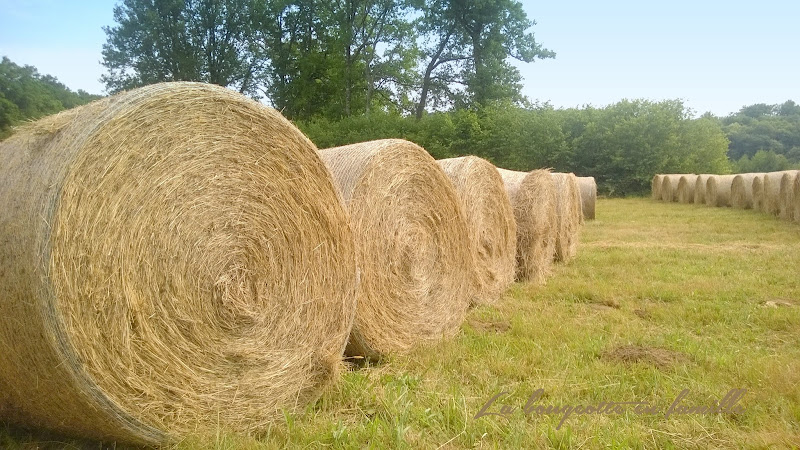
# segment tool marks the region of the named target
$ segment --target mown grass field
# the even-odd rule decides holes
[[[373,365],[348,371],[318,402],[261,436],[244,437],[221,432],[181,442],[177,449],[225,448],[720,448],[800,448],[800,226],[748,211],[662,203],[644,199],[598,200],[597,219],[583,226],[578,258],[567,265],[559,265],[545,287],[515,285],[498,306],[474,309],[457,338]],[[530,395],[539,388],[544,394],[534,405],[596,405],[601,402],[649,402],[652,413],[637,414],[631,405],[619,414],[572,415],[561,423],[563,415],[524,414],[522,409]],[[739,413],[664,415],[683,389],[689,390],[681,406],[713,405],[732,389],[746,389]],[[29,447],[44,443],[35,433],[6,430],[0,434],[0,447]],[[508,416],[474,417],[493,395],[508,392],[486,411],[499,413],[503,404],[516,409]]]

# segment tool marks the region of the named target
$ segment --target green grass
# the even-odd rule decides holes
[[[578,258],[566,265],[559,265],[545,287],[516,284],[498,306],[473,309],[457,338],[370,366],[350,371],[316,403],[257,437],[226,434],[186,440],[177,449],[314,447],[346,448],[791,448],[800,444],[800,226],[748,211],[662,203],[644,199],[600,200],[597,205],[598,219],[583,226]],[[544,392],[540,405],[595,405],[602,401],[647,401],[661,414],[636,415],[631,407],[619,415],[572,415],[557,429],[561,416],[525,415],[520,411],[528,396],[540,387]],[[663,413],[682,390],[689,389],[684,405],[712,404],[733,388],[747,389],[740,413],[664,417]],[[510,417],[473,417],[495,393],[509,392],[500,402],[517,408]],[[36,443],[36,435],[7,433],[0,436],[0,445]]]

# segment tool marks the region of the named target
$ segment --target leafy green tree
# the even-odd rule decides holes
[[[115,26],[104,28],[108,40],[103,47],[103,64],[109,72],[100,78],[111,92],[164,81],[201,81],[234,88],[244,93],[256,94],[259,82],[258,61],[253,57],[250,24],[251,1],[243,0],[125,0],[114,8]]]
[[[791,164],[785,156],[772,151],[758,150],[752,158],[746,155],[743,156],[733,164],[734,171],[738,173],[769,172],[786,170],[791,168]]]

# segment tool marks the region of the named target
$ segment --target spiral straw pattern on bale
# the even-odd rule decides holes
[[[753,183],[755,179],[763,177],[764,173],[747,173],[743,174],[738,174],[734,176],[731,187],[731,206],[742,209],[752,209],[754,204]]]
[[[498,168],[512,205],[517,226],[516,276],[518,280],[536,283],[544,283],[551,270],[555,254],[555,248],[558,229],[555,184],[548,170],[536,170],[529,172],[521,172]]]
[[[704,205],[706,202],[706,189],[708,178],[714,175],[710,174],[698,174],[695,184],[694,193],[694,203],[697,204]]]
[[[766,199],[764,189],[764,177],[766,174],[761,175],[763,176],[756,176],[753,180],[752,185],[753,205],[752,209],[761,212],[766,212]]]
[[[0,386],[0,412],[2,419],[82,436],[143,444],[156,444],[219,429],[241,432],[265,430],[282,412],[313,400],[338,371],[355,309],[356,274],[354,242],[334,185],[312,143],[277,112],[224,88],[194,83],[164,83],[130,91],[34,123],[0,144],[0,337]]]
[[[474,156],[444,159],[437,162],[452,182],[459,199],[470,232],[479,289],[473,304],[490,304],[496,302],[514,280],[515,270],[517,228],[512,207],[502,179],[495,166],[484,159]]]
[[[671,174],[662,176],[661,195],[661,199],[666,202],[673,202],[677,201],[677,188],[681,177],[686,174]]]
[[[731,198],[731,189],[733,180],[736,175],[711,175],[707,181],[706,186],[705,198],[707,206],[726,207],[731,206],[730,202]]]
[[[478,292],[469,231],[454,187],[437,163],[424,149],[410,142],[396,139],[387,139],[327,149],[319,152],[334,178],[351,215],[351,223],[356,241],[357,259],[361,272],[361,283],[355,320],[346,353],[352,356],[361,355],[374,358],[393,352],[404,352],[419,344],[426,344],[455,334],[460,327],[470,303]]]
[[[663,175],[659,174],[655,174],[651,181],[651,195],[652,199],[657,200],[661,200],[662,195],[661,190],[663,179]]]
[[[781,178],[779,190],[778,214],[781,219],[792,220],[794,216],[794,195],[793,188],[795,180],[798,176],[798,171],[786,171]]]
[[[792,189],[793,193],[792,195],[793,197],[793,218],[795,222],[800,222],[800,174],[794,180]]]
[[[784,175],[788,173],[795,173],[795,171],[780,171],[767,173],[763,177],[763,207],[762,212],[774,215],[779,215],[781,204],[780,193],[781,181]]]
[[[552,173],[556,195],[556,211],[558,232],[556,238],[556,248],[555,257],[556,261],[568,261],[576,256],[578,243],[581,211],[580,200],[580,189],[575,175],[571,173]]]
[[[595,212],[597,192],[597,186],[594,177],[577,177],[578,185],[579,183],[581,202],[582,218],[586,220],[595,220]]]
[[[698,175],[691,174],[689,175],[682,175],[679,179],[676,194],[676,200],[680,203],[693,203],[695,195],[694,190]]]

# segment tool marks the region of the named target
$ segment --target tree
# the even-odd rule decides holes
[[[425,4],[420,29],[429,43],[425,49],[426,61],[416,113],[420,118],[432,96],[447,94],[449,101],[457,101],[462,104],[486,105],[496,100],[521,100],[520,72],[506,61],[509,57],[530,63],[538,58],[555,58],[555,53],[542,47],[527,30],[536,23],[529,20],[520,3],[514,0],[433,0]],[[463,85],[463,89],[458,96],[452,89],[453,84]],[[442,102],[442,98],[434,98],[434,102]]]
[[[113,9],[116,26],[104,28],[108,40],[103,46],[103,65],[109,70],[101,79],[111,92],[164,81],[199,81],[232,87],[243,93],[255,94],[259,80],[258,63],[254,57],[250,40],[250,2],[246,0],[125,0]]]

